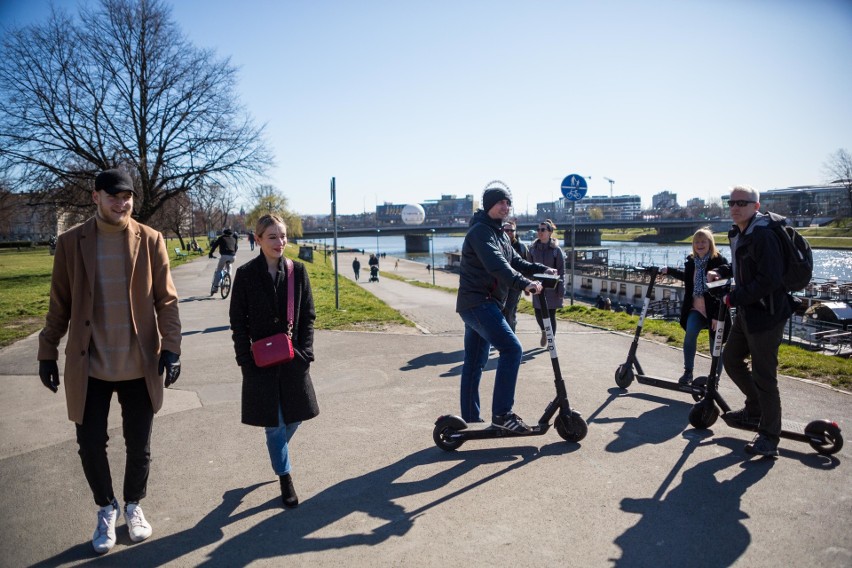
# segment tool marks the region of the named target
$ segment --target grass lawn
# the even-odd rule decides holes
[[[28,248],[21,252],[0,249],[0,348],[41,329],[48,309],[50,282],[54,257],[50,256],[48,248]],[[316,328],[369,331],[384,329],[392,325],[414,326],[394,310],[346,278],[341,277],[339,283],[340,310],[335,309],[335,296],[332,265],[320,262],[306,263],[311,281],[317,313]],[[180,246],[178,239],[166,239],[171,267],[175,267],[201,257],[205,254],[189,253],[185,256],[176,256],[175,249]],[[287,255],[294,259],[298,251],[297,246],[288,246]],[[208,245],[207,238],[197,239],[198,245],[206,249]]]

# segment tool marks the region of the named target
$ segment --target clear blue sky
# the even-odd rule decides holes
[[[735,183],[749,183],[761,190],[826,181],[823,162],[840,147],[852,150],[852,3],[848,0],[540,0],[536,1],[466,0],[172,0],[174,19],[197,46],[213,48],[241,68],[241,98],[257,122],[264,123],[277,161],[267,180],[288,195],[292,209],[303,214],[329,213],[329,178],[337,177],[338,213],[372,212],[377,202],[419,202],[446,194],[479,196],[486,183],[499,178],[511,187],[517,212],[535,211],[535,203],[559,198],[561,179],[571,173],[586,175],[591,195],[609,195],[608,177],[615,180],[614,195],[639,194],[646,206],[655,192],[675,191],[681,204],[691,197],[717,198]],[[27,23],[46,17],[48,0],[0,0],[0,17],[5,25]],[[55,0],[56,5],[74,8],[81,0]]]

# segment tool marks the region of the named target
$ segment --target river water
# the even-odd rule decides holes
[[[443,267],[447,261],[444,253],[460,250],[464,237],[456,236],[434,235],[434,249],[429,253],[406,253],[404,236],[358,237],[338,238],[338,246],[353,249],[363,250],[367,254],[378,252],[427,264]],[[608,241],[603,241],[601,247],[609,249],[609,264],[652,265],[682,267],[686,257],[691,251],[691,245],[669,245]],[[814,249],[814,280],[835,279],[844,282],[852,282],[852,251],[846,250]],[[730,259],[730,248],[726,245],[719,247],[722,254]],[[329,239],[324,243],[331,247],[333,241]],[[567,254],[569,247],[563,247]]]

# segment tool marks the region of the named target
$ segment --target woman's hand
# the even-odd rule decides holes
[[[719,322],[715,319],[711,319],[711,322],[710,329],[715,332],[717,328]]]
[[[721,278],[719,274],[715,270],[711,270],[706,273],[706,276],[707,282],[713,282],[718,280]]]

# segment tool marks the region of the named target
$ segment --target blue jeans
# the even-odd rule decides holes
[[[683,352],[684,366],[685,370],[692,370],[694,365],[694,361],[697,348],[697,338],[699,334],[703,329],[708,328],[709,323],[708,319],[699,312],[695,310],[691,310],[687,317],[685,335],[683,346]],[[710,344],[712,352],[714,333],[710,331]]]
[[[284,425],[282,412],[279,407],[279,425],[276,427],[266,427],[265,429],[267,446],[275,474],[280,476],[288,474],[291,469],[289,454],[288,444],[301,422],[296,422]]]
[[[498,350],[499,356],[492,401],[492,415],[496,416],[512,412],[517,377],[523,353],[522,347],[497,304],[490,301],[463,311],[459,314],[465,324],[464,349],[464,360],[461,379],[461,407],[462,417],[466,422],[480,421],[480,410],[479,387],[483,369],[487,363],[491,344]]]

